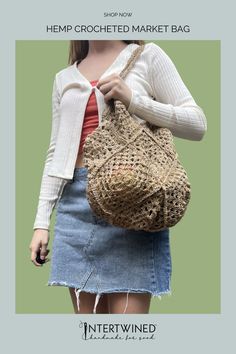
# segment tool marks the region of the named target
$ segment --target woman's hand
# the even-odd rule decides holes
[[[49,231],[44,229],[36,229],[34,232],[29,248],[31,251],[31,261],[37,266],[42,266],[42,264],[41,264],[36,261],[37,253],[39,250],[40,252],[40,258],[45,260],[45,262],[50,261],[46,257],[50,251],[51,250],[47,250],[47,246],[49,241]]]
[[[131,90],[124,81],[118,74],[114,73],[98,81],[97,85],[96,85],[99,90],[103,93],[105,102],[107,103],[110,99],[116,99],[120,100],[128,109],[131,99],[132,95],[132,91]]]

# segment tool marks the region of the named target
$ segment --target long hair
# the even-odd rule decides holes
[[[80,62],[86,57],[88,52],[89,46],[88,40],[71,40],[69,46],[69,52],[68,65],[72,65],[76,60],[78,63]],[[141,45],[146,43],[142,40],[124,40],[123,42],[127,43],[128,44],[133,43]]]

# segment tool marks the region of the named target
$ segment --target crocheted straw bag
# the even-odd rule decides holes
[[[84,146],[84,164],[88,169],[88,179],[86,194],[88,201],[94,213],[111,224],[130,229],[150,231],[158,231],[175,225],[183,217],[190,198],[190,186],[187,175],[178,158],[173,141],[173,136],[169,129],[155,126],[145,121],[145,124],[140,124],[131,117],[124,104],[118,100],[112,100],[103,112],[101,124],[86,138]],[[142,52],[144,45],[141,45],[134,51],[120,75],[123,79],[133,65],[138,56]]]

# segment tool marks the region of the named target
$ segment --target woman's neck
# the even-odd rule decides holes
[[[119,40],[92,40],[87,42],[89,42],[88,56],[91,54],[104,55],[107,51],[112,52],[110,51],[118,52],[120,51],[128,45],[124,42]]]

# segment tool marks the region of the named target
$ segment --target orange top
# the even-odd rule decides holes
[[[84,117],[82,130],[81,135],[80,145],[79,149],[79,153],[83,153],[83,146],[86,138],[88,134],[92,133],[94,129],[98,126],[98,112],[96,99],[95,92],[93,91],[90,96],[87,104]],[[89,82],[94,86],[95,86],[98,81],[99,80],[94,80]]]

